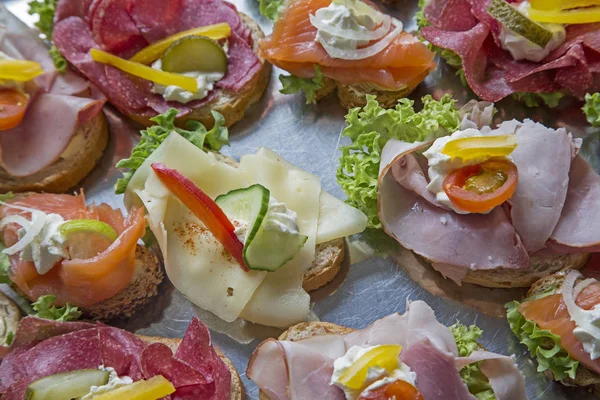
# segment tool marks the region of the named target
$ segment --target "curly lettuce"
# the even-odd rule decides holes
[[[474,363],[464,367],[460,372],[461,378],[467,386],[470,393],[480,400],[495,400],[495,396],[488,379],[480,370],[480,363]],[[477,340],[482,336],[482,330],[475,325],[468,326],[457,323],[450,327],[455,339],[458,349],[460,357],[468,357],[475,351],[481,348]]]
[[[28,13],[31,15],[38,15],[38,20],[35,25],[45,37],[47,40],[51,40],[54,26],[54,16],[56,8],[57,0],[34,0],[29,2],[29,9]],[[67,67],[67,61],[58,50],[55,46],[52,46],[49,51],[51,57],[57,70],[60,72],[64,72]]]
[[[68,303],[63,307],[57,307],[53,305],[54,301],[56,300],[56,296],[52,295],[46,295],[38,298],[36,302],[32,303],[32,307],[35,313],[33,316],[35,317],[64,322],[69,321],[78,320],[82,313],[77,307],[73,307]]]
[[[418,8],[419,8],[414,17],[419,31],[420,30],[429,25],[430,25],[426,18],[424,14],[424,9],[427,5],[429,2],[429,0],[419,0],[418,3]]]
[[[208,148],[217,151],[221,149],[223,145],[229,145],[228,130],[223,116],[217,112],[213,111],[212,114],[215,121],[213,128],[207,131],[204,125],[197,121],[191,120],[187,122],[186,129],[179,128],[175,126],[175,119],[178,113],[177,109],[172,108],[164,113],[150,119],[157,124],[139,132],[141,133],[140,141],[133,149],[130,157],[119,161],[116,165],[117,168],[129,169],[129,171],[123,173],[123,177],[118,180],[115,189],[115,194],[120,194],[124,193],[133,175],[143,163],[164,141],[172,132],[176,132],[200,149]]]
[[[558,106],[561,99],[566,95],[562,92],[546,93],[536,93],[522,92],[518,92],[511,95],[514,99],[523,103],[528,107],[540,107],[542,104],[550,108],[554,108]]]
[[[586,117],[588,122],[594,127],[600,126],[600,93],[589,94],[588,92],[585,97],[585,103],[582,109]]]
[[[274,22],[277,20],[279,13],[283,5],[284,0],[259,0],[259,10],[262,15]]]
[[[315,71],[315,75],[312,79],[305,78],[301,78],[291,75],[288,76],[284,75],[280,75],[279,78],[283,86],[279,93],[286,94],[295,94],[303,91],[306,97],[306,104],[316,103],[316,93],[325,86],[325,78],[321,71],[321,68],[317,65],[314,66]]]
[[[459,129],[460,125],[459,113],[455,106],[455,101],[450,95],[446,95],[438,102],[428,95],[422,98],[423,109],[417,113],[414,107],[414,101],[407,99],[401,99],[394,109],[383,109],[372,95],[368,95],[366,107],[352,109],[346,116],[346,126],[342,135],[350,138],[351,144],[340,148],[342,154],[336,176],[338,182],[348,197],[346,202],[364,212],[368,218],[368,226],[372,228],[382,228],[377,211],[378,175],[382,149],[391,138],[409,142],[421,141],[431,138],[447,135]]]
[[[567,351],[561,346],[560,336],[554,334],[548,330],[541,329],[535,322],[527,320],[518,310],[521,303],[516,300],[505,305],[507,312],[507,317],[510,327],[513,332],[519,339],[522,344],[526,345],[531,355],[537,359],[538,363],[537,372],[543,372],[550,369],[556,380],[561,380],[567,377],[574,379],[579,363],[571,357]],[[551,287],[542,293],[524,299],[523,302],[533,300],[554,294],[556,289]]]

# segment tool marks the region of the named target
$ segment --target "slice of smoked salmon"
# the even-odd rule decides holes
[[[260,42],[260,52],[262,56],[275,65],[301,77],[311,77],[315,74],[313,65],[319,65],[326,76],[343,83],[372,83],[384,88],[397,89],[409,83],[412,88],[421,82],[435,67],[434,53],[415,37],[407,32],[401,32],[386,49],[375,55],[361,60],[346,60],[332,58],[316,40],[317,30],[311,23],[309,17],[319,9],[330,5],[332,0],[291,0],[275,24],[272,35]],[[291,63],[296,66],[295,70],[287,69]],[[380,73],[385,70],[389,75]]]
[[[134,210],[126,220],[120,210],[114,210],[106,204],[85,206],[85,197],[80,195],[30,194],[25,196],[20,196],[9,204],[61,215],[65,220],[74,219],[95,219],[100,220],[112,226],[120,236],[107,248],[98,250],[100,254],[89,259],[64,260],[53,267],[51,271],[43,275],[38,274],[33,263],[21,260],[18,254],[11,256],[11,266],[10,277],[14,284],[32,301],[43,295],[52,294],[57,297],[56,304],[63,305],[68,302],[76,306],[86,307],[112,297],[128,286],[133,276],[135,264],[135,254],[137,242],[144,232],[145,224],[142,209]],[[9,247],[18,240],[17,232],[19,227],[12,223],[3,231],[5,244]],[[3,205],[0,209],[0,216],[19,214],[28,218],[30,213]]]
[[[555,294],[540,299],[532,300],[522,303],[519,307],[519,311],[526,319],[536,323],[540,328],[545,329],[561,337],[561,346],[574,358],[593,371],[600,373],[600,359],[595,360],[591,360],[590,356],[584,349],[582,344],[573,333],[576,325],[571,319],[561,294]],[[588,310],[600,303],[600,282],[595,282],[584,289],[579,295],[576,302],[581,308]]]

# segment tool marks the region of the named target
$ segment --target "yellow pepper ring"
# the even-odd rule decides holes
[[[465,161],[480,159],[488,159],[494,157],[504,157],[510,155],[517,146],[516,138],[514,134],[509,135],[480,136],[461,138],[449,141],[444,147],[441,152],[446,155],[452,158],[459,158]]]
[[[546,23],[571,24],[584,24],[598,22],[600,21],[600,7],[587,7],[589,8],[584,8],[572,10],[541,10],[533,8],[528,8],[528,17],[535,21]]]
[[[197,92],[198,88],[196,79],[179,74],[172,73],[154,69],[139,63],[123,59],[98,49],[91,49],[90,53],[93,60],[102,63],[110,65],[130,74],[153,82],[161,85],[168,86],[172,85],[180,87],[185,90],[193,93]]]
[[[39,63],[33,61],[16,59],[0,59],[0,79],[5,80],[11,80],[21,82],[26,82],[44,73],[44,71]]]
[[[231,29],[228,23],[219,23],[177,33],[150,45],[140,51],[130,58],[130,61],[136,62],[147,65],[161,57],[167,48],[172,44],[183,37],[194,36],[204,36],[216,40],[227,38],[231,35]]]
[[[582,7],[600,6],[600,0],[530,0],[531,7],[540,10],[564,10]]]
[[[143,380],[137,381],[129,385],[122,386],[98,395],[93,396],[95,400],[156,400],[166,396],[175,392],[175,389],[171,382],[170,382],[161,375],[157,375],[147,380]]]
[[[340,377],[340,383],[352,390],[358,390],[362,388],[366,380],[369,368],[377,367],[385,369],[390,373],[398,367],[398,358],[403,347],[399,345],[383,345],[370,350],[353,363]]]

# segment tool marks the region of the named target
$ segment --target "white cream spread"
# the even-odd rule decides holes
[[[11,255],[21,252],[20,256],[22,260],[33,262],[38,273],[42,275],[50,271],[55,264],[68,256],[64,243],[64,239],[59,232],[59,228],[65,221],[59,214],[47,214],[38,210],[31,211],[31,219],[30,221],[20,216],[8,216],[3,219],[1,225],[3,226],[13,222],[19,224],[21,227],[18,232],[19,241],[14,245],[9,248],[3,250],[3,253]]]
[[[194,100],[199,100],[205,98],[210,91],[214,89],[214,84],[223,78],[224,74],[219,72],[213,72],[209,73],[196,71],[182,73],[181,75],[189,77],[195,78],[197,83],[198,89],[195,93],[187,91],[181,87],[173,85],[165,86],[155,83],[152,90],[155,93],[161,94],[166,101],[175,101],[184,104]],[[152,63],[152,68],[158,70],[162,70],[162,64],[160,59]]]
[[[101,365],[98,369],[109,372],[109,378],[108,382],[104,385],[100,386],[92,386],[89,393],[82,397],[81,396],[81,400],[91,400],[96,398],[105,393],[120,387],[131,384],[133,383],[133,379],[128,376],[119,377],[114,368]]]
[[[299,235],[299,228],[297,222],[297,213],[287,208],[285,203],[277,201],[276,199],[271,196],[269,200],[269,205],[268,210],[263,222],[263,229],[268,230],[274,230],[286,233]],[[245,244],[248,231],[250,225],[249,221],[235,220],[233,222],[235,228],[234,232],[240,241]]]
[[[466,161],[457,157],[451,157],[442,153],[447,143],[457,139],[472,137],[492,136],[499,134],[487,127],[481,130],[471,128],[455,132],[451,135],[436,139],[432,146],[422,154],[427,158],[429,167],[428,174],[430,181],[427,188],[430,192],[434,193],[438,202],[447,206],[459,214],[468,214],[469,212],[456,208],[450,200],[448,196],[443,189],[443,182],[447,175],[453,171],[462,168],[466,166],[479,164],[486,161],[489,158],[484,156],[474,158]],[[512,160],[510,156],[505,159]]]
[[[349,389],[340,382],[342,376],[348,368],[349,368],[364,355],[368,352],[380,346],[363,347],[357,346],[353,346],[348,350],[344,356],[339,358],[334,361],[334,370],[330,384],[340,387],[344,392],[347,400],[356,400],[363,392],[373,390],[398,380],[403,380],[415,386],[416,380],[416,373],[411,370],[407,365],[398,360],[398,367],[390,373],[385,368],[369,368],[363,387],[358,390]]]
[[[559,24],[546,24],[540,23],[547,29],[552,32],[552,38],[544,48],[532,42],[525,37],[518,34],[501,24],[500,41],[503,49],[507,50],[515,60],[527,60],[535,62],[539,62],[546,58],[550,53],[564,43],[566,39],[566,31],[563,25]],[[527,9],[530,7],[528,2],[523,2],[518,6],[518,10],[527,16]]]

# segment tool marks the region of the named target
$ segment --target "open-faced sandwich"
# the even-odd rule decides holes
[[[352,400],[468,400],[473,399],[526,400],[525,381],[515,365],[513,358],[486,351],[477,341],[483,332],[476,326],[467,327],[458,323],[449,328],[439,323],[430,307],[422,301],[408,303],[406,314],[393,314],[377,321],[362,330],[356,330],[324,322],[303,323],[292,327],[281,335],[279,340],[269,339],[260,344],[251,357],[246,374],[261,389],[260,400],[286,399],[291,400],[311,399]]]
[[[459,112],[448,96],[437,102],[427,96],[422,112],[414,113],[411,101],[402,102],[395,110],[381,110],[373,98],[364,109],[351,111],[345,133],[355,141],[344,149],[338,178],[353,202],[359,204],[365,196],[370,203],[362,203],[373,223],[379,222],[385,231],[403,246],[428,260],[436,270],[460,284],[464,282],[491,287],[529,287],[535,280],[566,268],[581,269],[591,253],[597,251],[600,240],[600,228],[595,222],[600,209],[596,200],[600,190],[600,177],[578,153],[582,143],[563,128],[554,129],[532,121],[506,121],[494,128],[490,127],[494,109],[492,104],[472,102]],[[377,184],[367,181],[378,169],[380,177]],[[380,160],[377,170],[368,154],[375,154]],[[378,220],[372,216],[376,206]]]
[[[283,86],[282,93],[288,94],[304,91],[308,102],[315,102],[336,89],[342,106],[348,108],[366,104],[365,94],[376,95],[380,104],[390,107],[400,98],[409,94],[436,66],[433,53],[413,35],[403,30],[402,22],[381,12],[371,1],[351,0],[290,0],[277,9],[277,2],[261,5],[261,9],[275,19],[272,35],[260,41],[260,54],[269,62],[292,74],[292,76],[280,76]]]
[[[61,72],[56,69],[46,47],[33,31],[12,32],[0,24],[0,193],[11,191],[32,191],[62,192],[74,187],[92,170],[103,153],[108,141],[108,132],[102,109],[105,100],[91,98],[90,83],[67,70]]]
[[[150,119],[172,107],[179,109],[179,120],[197,120],[208,126],[213,124],[212,110],[223,115],[228,126],[241,119],[246,109],[262,96],[270,77],[270,65],[256,54],[258,42],[264,35],[258,25],[247,16],[238,12],[235,6],[222,0],[128,0],[124,1],[108,0],[97,1],[59,0],[56,5],[52,41],[62,56],[82,74],[95,84],[122,113],[144,124],[150,124]]]
[[[137,243],[146,233],[143,209],[132,209],[126,219],[120,210],[112,208],[106,204],[86,205],[84,195],[24,193],[4,199],[0,206],[0,263],[2,275],[20,295],[39,306],[40,299],[58,306],[78,307],[85,317],[106,320],[130,316],[153,296],[157,294],[157,288],[163,278],[162,268],[157,258],[146,248]]]
[[[579,271],[567,270],[541,279],[532,286],[525,299],[520,302],[515,301],[506,305],[508,320],[513,331],[522,343],[526,345],[531,355],[538,361],[538,371],[543,372],[550,378],[569,386],[582,386],[600,397],[600,334],[598,326],[598,304],[600,304],[600,282],[593,278],[586,279]]]
[[[27,316],[19,324],[10,348],[2,348],[4,354],[0,368],[0,396],[4,400],[62,400],[67,399],[96,400],[149,400],[168,399],[191,400],[240,400],[244,398],[243,387],[239,376],[230,361],[217,349],[212,346],[209,329],[195,317],[191,322],[182,340],[136,335],[120,329],[97,323],[51,321]]]
[[[218,153],[210,151],[204,146],[216,142],[221,135],[216,127],[209,132],[174,129],[173,122],[176,109],[155,120],[160,124],[142,132],[141,143],[121,166],[132,168],[117,187],[125,191],[126,207],[145,207],[147,220],[164,256],[166,272],[173,285],[193,303],[228,322],[240,318],[268,326],[285,327],[308,319],[310,301],[307,291],[320,287],[334,278],[339,271],[344,257],[344,237],[360,232],[366,227],[366,218],[363,213],[337,199],[322,189],[319,178],[288,163],[268,148],[261,148],[254,154],[244,155],[239,163]]]
[[[582,100],[586,93],[600,90],[599,72],[595,65],[600,49],[599,44],[600,1],[542,0],[519,1],[489,0],[422,0],[423,12],[419,21],[421,35],[435,47],[450,65],[458,69],[463,80],[481,100],[496,102],[510,95],[530,106],[545,104],[554,108],[563,96],[568,95]]]

